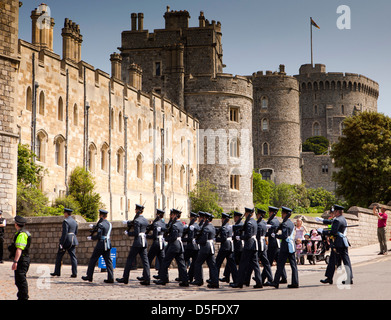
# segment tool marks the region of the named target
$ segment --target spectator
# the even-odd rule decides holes
[[[317,230],[313,229],[311,233],[311,239],[313,242],[313,252],[314,254],[317,253],[318,245],[319,241],[323,240],[322,239],[320,235],[318,234]]]
[[[386,212],[386,208],[383,206],[380,207],[380,212],[379,210],[379,206],[374,206],[373,208],[373,212],[376,217],[377,215],[378,221],[378,227],[377,232],[378,238],[380,245],[380,250],[379,255],[386,255],[387,253],[387,248],[386,229],[386,225],[388,216]]]
[[[303,224],[303,223],[302,219],[298,218],[296,221],[295,232],[295,240],[300,239],[300,240],[304,240],[304,235],[307,231]]]

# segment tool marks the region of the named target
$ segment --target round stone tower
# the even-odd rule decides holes
[[[253,87],[251,81],[245,77],[228,74],[217,74],[214,78],[211,74],[203,75],[188,76],[185,82],[185,104],[186,110],[199,120],[200,125],[199,136],[199,175],[201,180],[207,179],[217,186],[220,197],[220,204],[226,212],[234,209],[241,210],[246,206],[252,207],[253,203],[252,184],[253,158],[252,135],[252,109],[253,101],[252,97]]]
[[[314,136],[324,136],[332,143],[336,142],[342,133],[343,125],[343,120],[347,117],[352,115],[356,112],[365,111],[377,111],[377,101],[379,94],[379,87],[378,83],[362,75],[351,73],[326,73],[326,66],[321,64],[312,65],[308,64],[301,66],[299,75],[294,76],[298,79],[300,87],[300,98],[302,129],[301,135],[303,143],[308,138]]]
[[[254,106],[253,112],[254,167],[257,172],[261,173],[264,180],[271,180],[277,184],[283,183],[296,184],[301,184],[302,180],[300,165],[300,154],[301,150],[300,127],[299,86],[297,80],[293,77],[285,75],[285,65],[280,65],[279,72],[266,71],[266,75],[262,71],[252,74]]]

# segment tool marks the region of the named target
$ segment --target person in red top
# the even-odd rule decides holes
[[[380,207],[380,212],[378,206],[374,206],[373,211],[374,215],[377,216],[378,220],[378,227],[377,232],[378,238],[380,245],[380,250],[379,255],[383,255],[387,254],[387,248],[386,229],[386,225],[388,216],[386,212],[386,208],[383,206]]]

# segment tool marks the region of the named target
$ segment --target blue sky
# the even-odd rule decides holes
[[[309,17],[313,17],[321,29],[313,29],[314,51],[314,62],[325,64],[328,72],[348,72],[362,74],[378,82],[380,86],[380,95],[378,103],[378,111],[391,116],[391,41],[390,37],[391,25],[391,1],[387,0],[326,0],[276,0],[272,1],[258,0],[176,0],[172,1],[150,0],[137,1],[133,0],[66,0],[44,0],[51,10],[51,16],[55,18],[54,41],[54,51],[61,55],[62,51],[61,30],[66,17],[79,24],[83,36],[82,59],[97,68],[110,73],[109,55],[117,50],[121,42],[121,31],[130,29],[130,13],[135,12],[144,12],[144,29],[151,31],[164,28],[164,14],[167,4],[173,10],[189,10],[191,18],[189,26],[197,26],[199,14],[202,10],[209,21],[214,20],[222,22],[223,44],[223,61],[227,66],[223,72],[242,75],[248,75],[260,70],[277,71],[279,64],[285,64],[287,74],[296,75],[301,64],[310,63],[310,36]],[[31,11],[43,1],[25,0],[20,10],[19,37],[31,42]],[[351,30],[341,30],[337,28],[337,8],[341,5],[348,5],[351,11]]]

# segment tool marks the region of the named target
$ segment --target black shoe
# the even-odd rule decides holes
[[[150,281],[148,280],[144,280],[140,282],[140,286],[141,285],[149,286],[150,285]]]
[[[263,288],[263,285],[260,283],[259,283],[255,285],[254,284],[253,288]]]
[[[82,280],[92,282],[93,281],[92,278],[90,278],[86,276],[82,276],[81,278]]]
[[[180,281],[179,286],[184,287],[189,287],[189,283],[187,282],[181,282]]]
[[[128,284],[128,279],[122,278],[116,278],[116,281],[120,283]]]
[[[229,286],[233,288],[243,288],[243,285],[235,283],[230,283]]]
[[[299,285],[295,284],[291,284],[286,287],[290,288],[299,288]]]
[[[191,285],[202,286],[204,284],[203,281],[201,282],[194,281],[190,283]]]
[[[179,278],[175,278],[175,281],[180,282],[182,280]]]
[[[219,284],[211,283],[210,283],[206,286],[209,288],[219,288]]]
[[[54,273],[50,273],[51,276],[60,276],[60,274]]]
[[[160,279],[159,275],[153,275],[153,278],[159,280]]]
[[[353,284],[353,280],[350,281],[350,283],[347,283],[349,282],[345,280],[341,282],[343,283],[341,284],[345,284],[343,285],[347,284]]]
[[[282,279],[280,282],[280,284],[287,284],[288,283],[287,279]]]
[[[77,276],[77,274],[73,274],[72,273],[71,278],[76,278]]]
[[[211,279],[207,279],[206,281],[208,284],[212,283]]]
[[[153,282],[158,285],[166,285],[167,282],[162,280],[154,280]]]
[[[112,279],[106,279],[105,278],[104,283],[114,283],[114,280]]]
[[[224,282],[229,283],[229,278],[225,277],[221,278],[219,278],[220,283],[221,282]]]
[[[144,277],[137,277],[137,280],[142,281],[144,280]]]
[[[269,282],[269,281],[265,283],[265,286],[269,286],[273,287],[277,289],[279,288],[279,284],[278,284],[274,282]]]
[[[333,284],[333,280],[329,278],[327,278],[323,280],[320,280],[321,283],[325,284],[329,283],[327,284]]]

